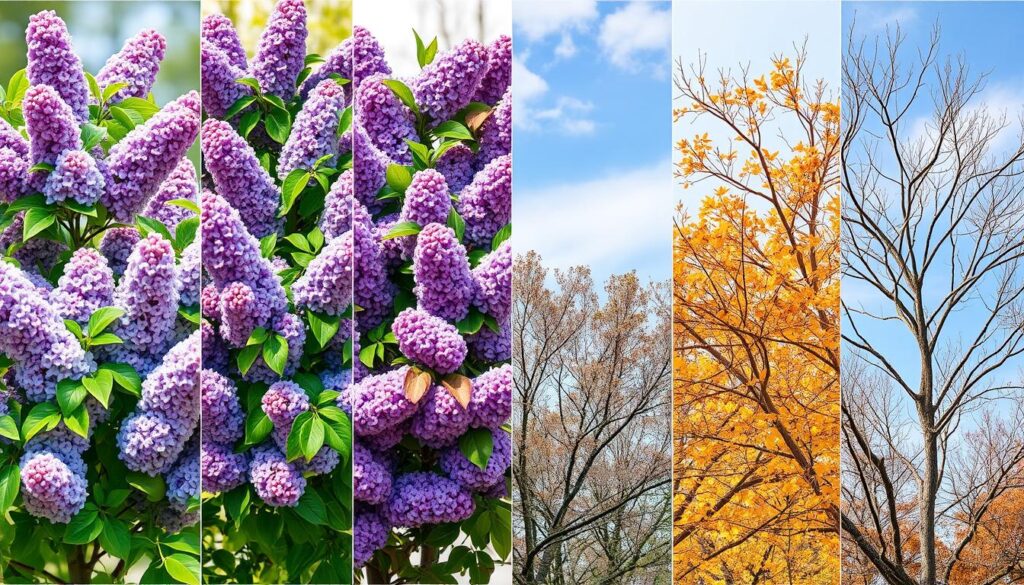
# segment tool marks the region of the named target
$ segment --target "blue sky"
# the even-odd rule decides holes
[[[590,265],[596,282],[602,282],[608,275],[635,269],[641,278],[667,279],[671,270],[671,174],[670,3],[666,1],[514,0],[514,195],[513,212],[518,250],[536,249],[550,266]]]

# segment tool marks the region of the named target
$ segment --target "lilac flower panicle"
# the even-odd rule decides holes
[[[249,232],[258,239],[276,231],[278,224],[276,214],[280,201],[280,194],[271,177],[260,164],[252,147],[226,122],[209,118],[203,125],[201,144],[206,166],[215,185],[217,193],[237,210]]]
[[[291,171],[299,168],[309,170],[321,157],[329,155],[336,156],[348,148],[340,148],[337,132],[339,126],[340,114],[345,107],[345,94],[342,86],[332,79],[323,81],[310,92],[309,97],[295,118],[290,134],[281,151],[278,161],[277,174],[282,181]],[[332,164],[336,158],[331,158],[325,164]]]
[[[251,88],[236,81],[245,76],[245,71],[232,64],[229,56],[220,49],[204,39],[201,43],[200,60],[200,76],[202,88],[203,108],[207,115],[216,118],[224,118],[230,108],[239,99],[252,93]]]
[[[354,26],[350,39],[352,47],[352,64],[353,70],[351,78],[353,87],[357,87],[365,79],[376,74],[391,75],[392,71],[385,58],[384,51],[376,39],[368,29],[360,26]]]
[[[31,515],[48,519],[56,523],[68,523],[84,506],[87,494],[87,486],[84,474],[75,472],[62,457],[48,451],[25,452],[20,463],[21,491],[25,508]]]
[[[30,161],[34,166],[41,163],[56,165],[58,157],[66,150],[80,150],[82,146],[78,122],[71,107],[63,100],[55,89],[48,85],[33,85],[26,92],[22,102],[22,108],[26,130],[30,139]],[[38,171],[32,174],[31,183],[35,188],[40,188],[45,180],[45,173]]]
[[[420,309],[449,321],[460,321],[466,317],[471,306],[477,295],[475,282],[471,273],[466,250],[458,240],[453,230],[444,224],[433,223],[428,225],[418,234],[413,259],[413,268],[415,284],[414,291],[418,299]]]
[[[274,446],[261,446],[253,449],[250,467],[250,479],[257,494],[264,502],[273,507],[295,507],[306,488],[306,480],[296,466],[287,462],[285,456]]]
[[[90,248],[83,248],[74,252],[65,267],[57,287],[49,294],[49,301],[61,317],[85,324],[93,312],[102,307],[113,304],[114,288],[114,278],[107,261],[98,251]]]
[[[468,489],[478,492],[486,491],[503,478],[506,471],[511,466],[511,454],[512,448],[509,434],[503,430],[499,429],[491,431],[493,446],[492,452],[486,467],[482,470],[466,458],[457,445],[445,449],[441,456],[440,466],[449,477]]]
[[[0,118],[0,149],[5,148],[12,150],[18,156],[25,159],[29,153],[29,142],[24,138],[20,132],[4,119]]]
[[[448,185],[443,175],[434,169],[427,169],[416,172],[406,190],[403,206],[398,221],[403,222],[414,222],[422,227],[434,223],[443,225],[447,220],[451,206],[451,199]],[[416,241],[416,236],[406,236],[402,240],[406,255],[411,257]]]
[[[309,410],[309,398],[301,387],[294,382],[280,381],[271,385],[261,400],[262,409],[274,426],[273,437],[275,442],[282,451],[286,450],[288,436],[293,422],[298,415]]]
[[[188,499],[193,498],[199,499],[201,486],[200,469],[200,457],[199,450],[193,447],[182,456],[165,478],[167,487],[166,494],[168,501],[175,507],[181,510],[187,509]]]
[[[431,472],[413,472],[397,477],[394,482],[391,496],[382,508],[383,516],[394,526],[414,528],[422,525],[460,522],[470,517],[475,509],[472,495],[453,480]]]
[[[220,373],[224,373],[228,371],[228,364],[229,358],[228,349],[219,336],[215,328],[208,319],[202,319],[199,328],[202,340],[202,350],[203,362],[206,367]]]
[[[128,97],[144,98],[150,93],[166,51],[166,39],[156,31],[151,29],[144,29],[127,41],[119,52],[111,56],[95,78],[98,84],[102,89],[114,83],[126,83],[127,85],[115,93],[110,102],[116,103]]]
[[[127,266],[127,262],[133,248],[141,239],[139,231],[133,227],[117,227],[106,230],[100,243],[99,250],[107,259],[114,275],[120,276]]]
[[[488,163],[474,178],[473,182],[460,193],[459,211],[466,223],[466,240],[477,246],[488,246],[493,237],[511,218],[512,163],[510,155],[503,155]]]
[[[459,144],[443,152],[434,165],[438,172],[445,176],[452,193],[458,194],[471,183],[475,173],[476,154],[467,146],[463,144]]]
[[[303,457],[295,461],[296,466],[303,474],[310,475],[322,475],[330,473],[337,465],[340,461],[340,457],[339,453],[328,446],[323,446],[308,463]]]
[[[405,237],[384,239],[400,221],[400,213],[393,213],[378,218],[373,227],[373,234],[380,244],[380,259],[386,269],[392,271],[402,266],[404,260],[411,258],[415,243],[416,237]]]
[[[391,472],[386,462],[378,455],[358,442],[354,442],[353,447],[353,465],[352,470],[353,496],[355,500],[375,505],[383,503],[388,497],[391,491],[392,483]]]
[[[500,156],[510,154],[512,147],[512,93],[510,88],[500,100],[490,115],[481,126],[479,139],[480,147],[477,159],[477,167],[481,168],[491,161]]]
[[[333,74],[352,81],[352,37],[349,37],[327,54],[323,61],[303,82],[300,89],[301,100],[305,101],[309,93],[324,80],[330,78]],[[345,89],[347,97],[346,106],[351,100],[350,93],[351,82]]]
[[[70,35],[63,20],[53,10],[45,10],[31,16],[26,31],[27,59],[27,76],[31,86],[47,85],[58,90],[62,99],[70,108],[76,120],[80,123],[87,121],[89,114],[88,107],[89,93],[82,63],[72,47]]]
[[[9,203],[29,193],[28,176],[29,162],[26,158],[10,148],[0,146],[0,201]]]
[[[210,441],[203,441],[201,449],[201,477],[203,490],[212,493],[219,493],[229,491],[245,483],[249,472],[249,462],[247,453],[235,453],[231,446]]]
[[[412,416],[417,411],[417,405],[406,399],[404,391],[404,382],[409,367],[403,367],[391,371],[366,377],[358,381],[349,388],[352,402],[352,415],[355,434],[360,437],[388,434]]]
[[[198,203],[198,185],[195,168],[190,160],[186,157],[181,159],[169,176],[162,182],[158,190],[148,202],[141,215],[158,220],[165,224],[173,235],[179,222],[196,214],[190,210],[175,204],[168,204],[171,200],[182,199]]]
[[[510,242],[506,240],[495,250],[488,254],[472,272],[476,285],[477,298],[476,305],[484,312],[496,318],[499,322],[503,321],[510,315],[511,309],[512,279],[512,255]]]
[[[306,22],[306,11],[303,0],[279,0],[276,4],[267,25],[260,38],[252,65],[252,73],[265,93],[276,95],[287,101],[294,96],[297,79],[304,66],[307,33]]]
[[[219,14],[212,14],[202,18],[200,33],[202,41],[210,43],[214,47],[221,51],[228,57],[229,63],[233,66],[243,70],[247,68],[246,54],[235,29],[229,18]]]
[[[364,222],[353,219],[354,274],[353,287],[353,303],[363,309],[356,314],[359,330],[368,330],[380,324],[391,310],[396,287],[390,281],[381,256],[381,247],[370,226]],[[359,211],[358,207],[353,211]]]
[[[426,445],[433,448],[442,448],[453,444],[469,427],[471,417],[467,411],[444,386],[436,385],[429,390],[412,421],[410,434]]]
[[[364,566],[369,562],[376,551],[386,545],[391,528],[381,514],[371,509],[356,509],[353,525],[353,566],[358,569]]]
[[[473,380],[470,402],[467,410],[471,419],[470,426],[477,428],[489,428],[493,430],[499,429],[511,417],[512,409],[512,370],[510,364],[506,364],[487,371]]]
[[[353,233],[349,231],[341,236],[332,240],[326,244],[317,257],[310,262],[304,274],[292,284],[292,291],[295,305],[332,316],[339,316],[352,304],[353,278]]]
[[[243,436],[245,417],[240,404],[235,385],[231,380],[211,369],[204,369],[201,373],[201,403],[202,437],[204,442],[229,445],[234,443]]]
[[[200,123],[200,100],[198,92],[192,91],[169,103],[146,122],[130,131],[125,137],[111,148],[108,158],[110,175],[112,182],[101,200],[118,221],[130,222],[134,216],[157,191],[162,183],[174,170],[198,135]]]
[[[392,331],[396,336],[401,353],[413,361],[424,365],[443,375],[453,372],[459,368],[466,357],[467,349],[465,342],[454,325],[448,323],[441,319],[422,310],[409,308],[404,310],[396,317],[392,326]]]
[[[200,384],[200,356],[201,346],[200,333],[197,331],[173,347],[164,355],[162,363],[146,377],[142,384],[142,397],[138,404],[140,410],[153,413],[158,413],[175,426],[175,430],[187,437],[191,436],[199,421],[201,405]]]
[[[170,242],[161,236],[153,234],[137,243],[132,249],[125,271],[114,296],[115,305],[125,310],[115,331],[124,341],[126,347],[144,353],[157,353],[165,347],[170,338],[177,313],[179,298],[175,267],[175,254]]]
[[[129,469],[155,476],[169,470],[181,452],[188,437],[175,428],[172,423],[159,413],[137,411],[123,421],[118,435],[119,457]]]
[[[67,150],[57,157],[55,170],[48,175],[42,190],[46,196],[47,203],[59,202],[71,199],[83,205],[91,205],[98,200],[104,191],[105,185],[105,180],[96,162],[91,155],[81,150]]]
[[[391,163],[390,159],[376,147],[360,123],[356,123],[352,136],[352,143],[354,178],[354,196],[371,212],[376,213],[383,207],[376,197],[378,192],[385,184],[387,166]]]
[[[195,241],[183,250],[180,260],[175,270],[175,279],[180,301],[184,306],[191,306],[197,304],[199,300],[201,281],[201,250],[199,242]]]
[[[404,164],[412,164],[412,155],[406,140],[419,141],[415,126],[415,116],[383,82],[387,77],[381,74],[376,74],[360,81],[355,91],[355,108],[359,112],[361,124],[376,147],[397,163]]]
[[[440,122],[448,119],[471,101],[488,70],[488,53],[486,48],[475,40],[467,39],[441,55],[432,63],[423,69],[413,84],[412,89],[418,105],[423,113]]]
[[[354,172],[351,168],[340,174],[326,196],[324,208],[319,222],[319,226],[326,239],[330,240],[339,236],[352,229],[352,223],[353,205],[363,205],[354,200],[353,188]]]
[[[489,327],[485,326],[467,339],[467,344],[473,356],[485,362],[499,362],[511,359],[511,330],[510,319],[508,318],[503,322],[499,323],[500,327],[498,332],[492,331]]]
[[[503,97],[506,91],[510,87],[512,71],[512,38],[507,35],[501,35],[487,47],[488,59],[487,72],[481,82],[472,100],[489,104],[493,104]]]
[[[65,244],[40,238],[32,238],[28,242],[24,242],[13,254],[14,259],[18,261],[31,279],[35,279],[34,283],[38,285],[43,283],[36,277],[42,273],[48,273],[52,270],[60,256],[67,248]],[[24,212],[18,212],[9,226],[0,235],[0,249],[7,250],[13,244],[22,242],[24,221]]]
[[[220,311],[221,333],[225,340],[235,347],[243,347],[255,329],[268,322],[271,316],[270,307],[264,303],[260,302],[252,288],[241,282],[232,282],[225,286],[220,295]]]

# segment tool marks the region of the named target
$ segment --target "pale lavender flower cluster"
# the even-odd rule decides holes
[[[157,355],[162,353],[171,339],[179,304],[179,296],[175,265],[175,254],[170,242],[161,236],[153,234],[137,243],[128,258],[127,266],[115,292],[114,303],[125,311],[115,331],[124,341],[124,349],[143,355]]]
[[[277,230],[279,225],[275,217],[281,194],[267,171],[261,166],[254,150],[228,123],[210,118],[203,124],[201,143],[206,167],[215,186],[217,194],[238,211],[249,233],[256,237],[262,237]]]
[[[456,327],[442,319],[422,310],[408,308],[395,317],[392,327],[400,350],[407,357],[417,363],[425,365],[441,374],[452,373],[461,366],[467,351],[466,344]]]
[[[49,174],[42,188],[48,203],[52,203],[72,199],[84,205],[90,205],[96,202],[104,192],[105,180],[96,162],[90,154],[80,150],[66,150],[57,157],[55,170]]]
[[[114,83],[122,83],[127,84],[112,96],[111,101],[115,103],[129,97],[146,98],[153,86],[166,50],[166,39],[155,30],[145,29],[127,41],[119,52],[110,57],[95,79],[102,89]]]
[[[201,374],[201,414],[203,423],[201,453],[202,485],[204,490],[213,493],[228,491],[246,482],[248,471],[248,455],[244,453],[235,453],[233,446],[243,435],[244,417],[234,383],[228,378],[211,369],[204,369]]]
[[[308,98],[295,118],[291,132],[280,153],[277,171],[278,176],[282,181],[294,169],[311,169],[317,161],[326,156],[332,157],[323,164],[331,165],[334,157],[348,149],[343,147],[345,141],[339,141],[338,130],[340,113],[345,107],[346,99],[343,87],[331,78],[321,82],[308,94]]]
[[[306,479],[297,465],[288,462],[283,453],[273,445],[265,444],[253,449],[252,459],[249,474],[250,480],[258,496],[267,504],[274,507],[295,507],[306,489]]]
[[[383,82],[387,78],[384,74],[378,73],[361,80],[355,92],[355,108],[359,113],[361,124],[374,144],[384,153],[394,161],[400,164],[411,164],[412,157],[406,140],[418,141],[414,115]]]
[[[96,250],[89,248],[83,248],[76,251],[65,266],[63,274],[60,278],[57,286],[49,295],[49,301],[62,318],[72,320],[84,325],[94,311],[102,307],[111,305],[114,297],[114,279],[106,258]]]
[[[403,206],[398,221],[403,222],[413,222],[419,225],[434,229],[430,224],[445,224],[452,206],[449,187],[443,174],[433,169],[426,169],[416,173],[406,191]],[[411,257],[417,241],[416,236],[408,236],[402,239],[403,252],[406,257]]]
[[[477,295],[476,285],[471,272],[466,250],[458,240],[452,229],[440,223],[428,224],[418,235],[413,258],[414,279],[416,284],[414,291],[418,299],[420,309],[449,321],[458,321],[466,317],[470,307]]]
[[[198,203],[198,185],[195,167],[188,158],[182,158],[178,164],[149,201],[143,211],[141,215],[159,220],[173,233],[179,223],[183,220],[195,215],[193,211],[179,205],[168,203],[174,200],[184,200]]]
[[[291,99],[295,93],[297,79],[304,66],[307,33],[306,22],[306,12],[303,0],[278,0],[269,21],[260,38],[252,66],[252,73],[265,93],[276,95],[286,100]]]
[[[511,220],[512,172],[510,155],[501,155],[490,162],[476,174],[471,184],[464,188],[461,193],[458,208],[466,224],[466,240],[476,246],[486,246],[502,227]]]
[[[397,477],[394,481],[391,496],[381,509],[384,516],[392,526],[408,527],[412,528],[434,524],[459,522],[470,517],[475,509],[474,501],[470,492],[456,482],[439,474],[428,472],[412,472]]]
[[[318,256],[310,263],[302,277],[293,284],[292,289],[295,305],[333,316],[341,315],[352,303],[353,279],[353,231],[347,231],[343,235],[328,242]]]
[[[467,39],[439,57],[424,69],[416,79],[412,88],[421,111],[435,120],[441,121],[446,120],[470,102],[489,71],[489,57],[487,49],[477,41]]]
[[[27,76],[32,86],[50,86],[58,91],[63,102],[69,106],[77,122],[84,122],[89,116],[88,105],[89,97],[86,79],[81,61],[73,49],[71,39],[65,23],[53,10],[40,12],[31,16],[26,31],[27,57]]]

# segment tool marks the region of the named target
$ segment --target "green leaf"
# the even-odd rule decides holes
[[[194,200],[183,198],[176,198],[165,202],[165,205],[171,205],[184,208],[197,214],[201,213],[198,204]]]
[[[125,314],[124,310],[120,308],[112,306],[106,306],[98,309],[91,314],[88,322],[87,329],[90,336],[95,337],[101,333],[111,324]]]
[[[7,208],[7,214],[13,214],[17,212],[36,208],[47,209],[48,207],[44,195],[40,194],[36,194],[29,196],[20,198],[12,202]],[[48,170],[52,170],[52,166],[48,165]]]
[[[250,345],[243,348],[237,355],[236,362],[242,375],[246,374],[252,366],[259,355],[262,349],[260,345]]]
[[[199,217],[190,217],[180,221],[177,226],[175,232],[175,236],[173,241],[175,249],[180,252],[190,245],[194,241],[198,231],[199,225]]]
[[[459,122],[451,120],[442,123],[432,130],[432,133],[439,138],[453,138],[459,140],[474,140],[473,135],[467,127]]]
[[[102,530],[99,536],[99,542],[105,552],[121,559],[128,559],[131,551],[131,536],[127,524],[123,521],[117,518],[111,517],[107,517],[103,523]]]
[[[392,91],[400,101],[410,109],[414,114],[419,115],[419,109],[415,102],[415,98],[410,88],[401,81],[393,79],[388,79],[381,82]]]
[[[433,62],[438,50],[438,44],[437,37],[434,37],[430,44],[426,48],[424,62],[424,66],[428,65]]]
[[[117,106],[111,106],[108,111],[116,121],[127,130],[131,130],[136,126],[136,122],[129,112],[129,111]]]
[[[8,83],[6,94],[6,100],[12,104],[20,104],[26,91],[29,87],[29,82],[26,75],[26,69],[22,68],[13,74]]]
[[[28,170],[29,173],[44,172],[51,172],[55,170],[55,166],[49,163],[39,162],[30,167]],[[12,204],[11,208],[14,208],[14,204]]]
[[[287,110],[276,108],[267,113],[264,122],[268,136],[276,142],[283,145],[287,140],[290,132],[291,124],[291,117]]]
[[[399,237],[419,234],[422,228],[417,222],[408,221],[396,223],[382,239],[383,240],[387,240]]]
[[[136,216],[136,223],[140,233],[144,236],[149,236],[150,234],[157,233],[173,243],[174,239],[169,230],[164,223],[156,219],[143,216]]]
[[[90,151],[102,142],[106,138],[108,133],[106,128],[89,123],[81,125],[81,140],[83,144],[82,149],[87,152]]]
[[[27,241],[36,235],[45,230],[55,223],[56,217],[54,210],[43,208],[32,208],[27,211],[24,216],[23,231],[23,241]]]
[[[3,516],[13,504],[20,490],[20,468],[15,464],[10,464],[0,470],[0,516]]]
[[[89,415],[88,410],[84,404],[80,404],[70,415],[65,416],[63,420],[68,429],[84,438],[88,438],[89,422]]]
[[[340,316],[321,315],[312,311],[307,311],[307,319],[310,329],[318,343],[320,348],[325,348],[331,339],[336,335],[340,328]]]
[[[251,110],[243,115],[240,120],[238,129],[239,133],[243,138],[247,138],[252,131],[258,124],[262,116],[262,112],[259,110]]]
[[[110,370],[98,369],[94,375],[82,378],[82,383],[89,394],[102,404],[104,408],[108,408],[110,396],[113,388],[114,376]]]
[[[22,424],[22,438],[26,442],[40,432],[54,428],[60,422],[61,416],[57,405],[51,402],[44,402],[36,404],[25,418]]]
[[[18,441],[20,437],[16,422],[10,414],[6,415],[0,416],[0,437],[4,437],[13,441]],[[0,514],[1,516],[4,510],[0,510]]]
[[[374,364],[376,353],[376,348],[377,344],[368,344],[367,346],[360,348],[359,356],[360,362],[364,364],[368,368],[372,368]]]
[[[268,437],[273,430],[273,424],[262,409],[254,409],[249,412],[246,420],[245,429],[245,443],[248,445],[255,445],[260,443]]]
[[[284,239],[298,249],[311,254],[314,250],[310,244],[302,234],[297,233],[293,233],[286,236]]]
[[[309,429],[308,433],[304,433],[303,452],[308,463],[317,454],[324,443],[325,439],[325,423],[318,417],[314,416],[308,425]]]
[[[465,223],[463,219],[456,209],[453,207],[450,208],[447,220],[447,224],[454,232],[457,240],[461,241],[463,238],[465,230]]]
[[[126,479],[127,483],[138,490],[142,492],[147,496],[147,500],[151,502],[157,502],[164,498],[166,491],[166,484],[162,474],[152,477],[144,473],[136,472],[128,472]]]
[[[426,540],[426,544],[439,548],[444,548],[449,546],[455,542],[461,532],[461,526],[457,523],[445,523],[434,526],[427,535]]]
[[[491,511],[491,519],[490,540],[491,544],[495,551],[502,560],[507,559],[512,549],[512,537],[511,514],[510,510],[500,506]]]
[[[231,105],[223,117],[224,119],[229,120],[236,116],[245,109],[254,103],[258,99],[254,96],[250,95],[239,98]]]
[[[197,325],[201,323],[200,307],[198,303],[191,305],[178,308],[178,315],[187,321]]]
[[[304,446],[307,440],[309,432],[308,428],[313,416],[312,412],[306,411],[298,415],[293,422],[286,441],[286,456],[287,460],[291,461],[303,455],[304,451]]]
[[[86,71],[85,75],[88,82],[89,87],[90,91],[90,95],[98,101],[101,99],[101,90],[94,76],[90,73]]]
[[[296,514],[308,522],[315,525],[322,525],[326,524],[326,509],[322,499],[315,489],[308,488],[299,500],[295,510]]]
[[[258,93],[262,91],[262,89],[257,79],[250,77],[245,77],[236,80],[236,82],[247,86],[253,89]]]
[[[347,132],[351,127],[353,116],[353,110],[351,105],[343,110],[339,116],[338,128],[336,134],[340,136]]]
[[[422,169],[429,166],[430,156],[430,150],[426,145],[406,138],[405,141],[409,147],[418,168]]]
[[[96,204],[90,205],[84,205],[76,201],[68,199],[61,204],[66,208],[80,214],[95,218],[97,218],[99,214]]]
[[[158,105],[146,99],[135,97],[128,97],[123,99],[118,103],[118,107],[136,112],[141,115],[143,120],[147,120],[157,113],[160,109]]]
[[[271,338],[270,336],[263,346],[262,353],[265,363],[276,373],[280,376],[284,373],[287,363],[289,350],[287,340],[284,336],[275,333]]]
[[[456,327],[461,335],[472,335],[480,331],[484,323],[484,314],[474,307],[470,309],[470,310],[466,318],[456,323]]]
[[[306,239],[312,247],[314,252],[319,252],[324,243],[324,236],[320,228],[315,226],[306,236]]]
[[[290,210],[299,196],[305,189],[311,177],[309,171],[299,168],[291,171],[286,178],[282,186],[282,205],[277,217],[284,217]]]
[[[397,192],[404,193],[412,181],[412,175],[408,167],[396,164],[390,164],[386,170],[386,181],[387,185]]]
[[[478,428],[467,431],[459,440],[459,444],[460,452],[471,462],[482,470],[486,469],[493,450],[493,438],[490,430],[485,428]]]
[[[227,512],[229,518],[239,523],[249,512],[251,500],[251,493],[248,485],[243,485],[226,493],[223,498],[225,511]]]
[[[165,568],[170,576],[179,583],[183,583],[189,585],[199,585],[200,564],[196,558],[182,553],[176,553],[165,558]]]
[[[64,416],[70,416],[82,403],[88,394],[87,388],[80,381],[69,379],[65,379],[58,382],[56,390],[57,401]]]
[[[89,343],[90,347],[93,347],[106,345],[123,344],[123,339],[112,333],[107,332],[91,338]]]
[[[276,248],[277,242],[277,233],[272,233],[260,239],[260,244],[261,256],[268,259],[272,257]]]
[[[511,222],[502,226],[492,239],[491,249],[495,250],[503,243],[511,237],[512,227]]]
[[[200,548],[199,537],[196,532],[180,532],[175,534],[171,535],[164,539],[162,544],[167,547],[175,550],[196,555],[200,555]]]
[[[135,369],[128,364],[111,362],[100,365],[98,369],[109,371],[120,388],[130,394],[137,396],[141,396],[141,378]]]
[[[318,396],[324,391],[324,387],[318,375],[308,372],[297,372],[293,378],[296,383],[302,388],[311,401],[315,401]]]
[[[78,545],[82,545],[90,543],[98,537],[102,531],[103,527],[103,523],[99,518],[98,511],[93,507],[87,506],[75,515],[70,521],[67,526],[64,537],[64,542],[68,544]]]
[[[117,92],[124,88],[128,86],[128,82],[115,82],[108,85],[103,89],[102,94],[102,101],[105,102],[109,101]],[[88,148],[84,150],[89,150]]]

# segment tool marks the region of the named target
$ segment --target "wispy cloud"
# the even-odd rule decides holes
[[[668,72],[668,60],[666,54],[671,45],[672,21],[670,9],[658,9],[650,3],[641,1],[627,4],[622,8],[606,16],[602,21],[598,37],[603,53],[610,59],[612,63],[622,69],[638,69],[647,70],[660,77]]]
[[[549,35],[574,30],[579,30],[598,17],[598,11],[597,0],[549,0],[544,2],[529,2],[529,6],[524,6],[515,12],[515,25],[525,36],[528,41],[537,41]]]
[[[904,6],[893,8],[866,5],[862,3],[858,7],[856,14],[857,25],[873,30],[883,30],[887,28],[893,29],[897,27],[905,29],[918,19],[919,14],[916,8],[909,6]]]
[[[513,57],[513,90],[516,106],[515,127],[519,130],[539,132],[552,132],[570,135],[583,135],[593,133],[597,125],[588,115],[594,107],[591,102],[568,96],[548,96],[549,86],[546,80],[538,74],[529,69],[525,61],[528,54]]]

